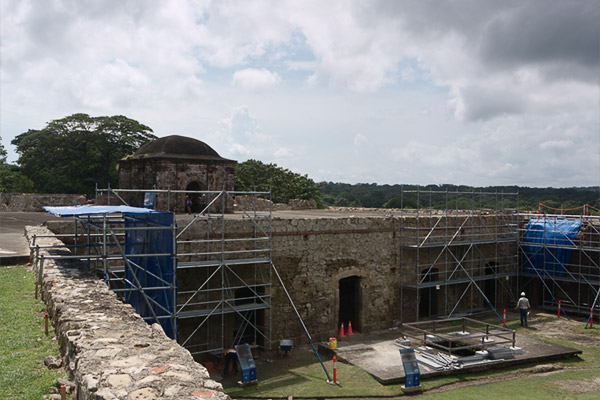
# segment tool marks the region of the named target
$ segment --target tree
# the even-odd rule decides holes
[[[19,171],[18,167],[7,164],[2,164],[0,167],[0,193],[28,193],[34,191],[34,183]]]
[[[0,165],[2,165],[6,164],[6,161],[7,153],[3,146],[0,137]]]
[[[275,164],[265,164],[256,160],[250,160],[236,164],[235,175],[235,188],[239,191],[267,191],[271,190],[273,201],[279,203],[286,203],[291,199],[297,198],[304,199],[313,199],[320,203],[320,185],[316,183],[306,175],[301,175],[280,167]]]
[[[13,165],[7,164],[6,159],[7,153],[0,140],[0,193],[21,193],[33,191],[33,182],[21,173],[19,172],[19,168]]]
[[[96,186],[105,187],[109,184],[115,188],[118,183],[117,163],[120,159],[135,152],[141,145],[156,138],[149,127],[124,116],[111,116],[91,117],[86,114],[74,114],[67,117],[49,122],[42,130],[30,130],[18,136],[12,141],[19,156],[18,163],[21,168],[21,172],[33,181],[36,192],[57,193],[82,193],[92,196]]]

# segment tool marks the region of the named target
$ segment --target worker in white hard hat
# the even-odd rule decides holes
[[[525,292],[522,292],[517,304],[516,309],[517,307],[520,311],[520,325],[523,326],[528,326],[527,321],[528,311],[530,307],[530,305],[529,301],[526,297]]]

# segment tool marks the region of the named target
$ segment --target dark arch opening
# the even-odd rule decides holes
[[[346,330],[348,329],[348,323],[351,322],[353,331],[361,331],[361,326],[360,315],[361,301],[360,284],[361,278],[358,276],[352,276],[339,280],[339,313],[338,328],[343,323]]]
[[[437,293],[438,291],[435,286],[428,286],[420,289],[419,310],[419,317],[428,317],[436,315],[438,312],[438,300]],[[421,278],[424,284],[438,280],[438,268],[430,268],[430,269],[422,271],[420,280]]]
[[[484,288],[484,293],[487,298],[494,307],[496,306],[496,278],[486,277]],[[486,276],[491,275],[497,275],[497,263],[494,261],[486,263],[484,272]],[[486,306],[488,304],[483,304]]]
[[[246,343],[264,346],[264,337],[261,333],[261,329],[264,330],[264,310],[258,310],[249,308],[251,309],[239,310],[239,313],[235,313],[234,326],[233,335],[234,333],[234,344]],[[258,286],[252,288],[248,287],[239,288],[235,290],[235,307],[250,304],[259,304],[261,301],[256,297],[264,295],[264,287]]]
[[[205,205],[202,200],[202,194],[198,193],[187,193],[187,196],[191,199],[192,203],[192,213],[198,213],[202,211]],[[186,191],[190,192],[206,190],[204,186],[200,183],[195,181],[188,184],[186,188]]]

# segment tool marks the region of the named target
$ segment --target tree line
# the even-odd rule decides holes
[[[101,188],[118,187],[118,163],[120,159],[133,153],[146,142],[156,139],[152,129],[134,120],[121,115],[93,117],[86,114],[75,114],[50,122],[41,130],[29,130],[15,137],[12,142],[19,157],[15,166],[6,162],[6,151],[0,140],[0,192],[77,193],[93,197],[96,185]],[[273,202],[286,203],[292,198],[314,199],[320,207],[332,206],[347,207],[459,209],[514,209],[536,211],[539,203],[558,212],[562,210],[578,213],[576,208],[588,204],[596,209],[600,209],[600,187],[540,188],[509,186],[470,187],[459,185],[380,185],[373,183],[352,184],[315,181],[307,176],[293,172],[276,164],[266,164],[257,160],[250,160],[236,164],[235,172],[235,191],[270,191]]]
[[[363,183],[351,184],[327,182],[322,184],[321,191],[323,204],[333,206],[354,207],[389,208],[420,208],[445,209],[483,209],[490,210],[517,209],[525,211],[536,211],[540,202],[543,210],[554,209],[551,213],[560,213],[560,209],[577,213],[577,208],[581,209],[585,203],[600,210],[600,187],[544,188],[538,188],[515,186],[502,186],[472,187],[460,185],[383,185]]]

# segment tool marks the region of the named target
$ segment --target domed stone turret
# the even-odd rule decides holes
[[[223,158],[211,147],[202,141],[192,138],[176,135],[172,135],[166,137],[160,138],[145,144],[131,156],[126,157],[126,159],[139,159],[162,158],[200,160],[234,161]]]
[[[215,194],[205,193],[204,197],[200,191],[219,191],[223,190],[232,191],[234,186],[234,172],[236,161],[223,158],[210,146],[199,140],[177,135],[160,138],[145,144],[133,154],[122,159],[119,163],[119,189],[139,189],[141,193],[134,193],[126,192],[121,195],[129,205],[142,207],[143,203],[143,191],[149,191],[155,189],[177,191],[186,191],[193,203],[192,212],[200,212],[208,199],[214,198]],[[185,212],[185,193],[177,193],[163,194],[159,193],[156,198],[156,209]],[[211,207],[211,211],[220,211],[223,202],[218,201]],[[233,211],[233,205],[231,200],[226,200],[226,211]]]

